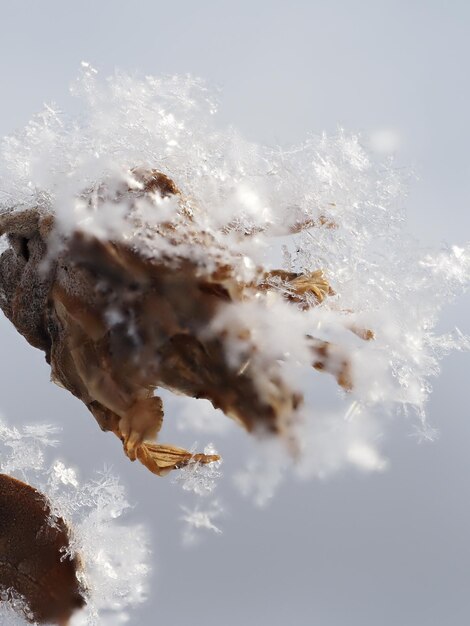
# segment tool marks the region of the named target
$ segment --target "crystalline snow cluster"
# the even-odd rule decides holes
[[[139,225],[130,229],[115,203],[92,212],[83,202],[83,191],[97,188],[102,181],[119,180],[133,184],[132,168],[154,168],[169,176],[179,188],[198,228],[209,233],[217,249],[178,248],[178,253],[201,256],[209,266],[213,255],[224,249],[248,268],[258,264],[301,272],[322,268],[336,295],[328,297],[322,304],[304,312],[274,296],[227,306],[213,324],[227,330],[229,357],[235,364],[241,351],[235,325],[249,326],[260,353],[282,360],[284,380],[308,398],[299,427],[301,446],[300,474],[324,475],[351,463],[364,469],[382,469],[386,466],[378,451],[383,423],[377,415],[400,408],[417,416],[425,437],[429,436],[424,409],[431,388],[429,378],[439,372],[439,359],[451,349],[467,349],[470,341],[458,332],[439,337],[434,330],[443,306],[466,288],[470,273],[470,246],[425,251],[407,234],[403,207],[405,182],[391,160],[378,162],[362,147],[360,137],[340,131],[334,136],[309,136],[302,144],[286,148],[261,146],[244,140],[234,129],[218,129],[215,123],[216,99],[201,81],[188,77],[140,78],[119,72],[104,81],[90,65],[83,62],[81,74],[72,87],[72,93],[82,101],[81,115],[72,117],[49,105],[21,131],[3,140],[0,153],[0,201],[5,208],[40,206],[54,213],[63,231],[77,224],[100,237],[129,238],[152,245],[144,234],[155,213],[142,205]],[[352,363],[353,391],[325,402],[317,397],[314,380],[324,375],[312,372],[304,335],[333,343]],[[374,340],[366,341],[350,331],[352,327],[373,331]],[[159,199],[162,216],[171,215],[174,207],[169,199]],[[285,235],[299,223],[312,225],[294,235]],[[262,360],[259,361],[259,385],[263,384]],[[158,245],[146,252],[158,256]]]
[[[183,467],[174,477],[173,482],[180,485],[184,491],[191,493],[198,498],[198,502],[193,502],[192,507],[180,505],[184,513],[180,518],[183,523],[182,538],[183,545],[189,546],[198,543],[201,538],[201,531],[209,530],[217,534],[223,533],[221,529],[214,524],[214,519],[220,516],[224,510],[221,502],[212,496],[222,475],[220,468],[222,460],[208,464],[203,464],[195,462]],[[218,453],[213,444],[208,444],[204,450],[204,454],[211,455]],[[193,447],[194,451],[198,448],[197,443]],[[203,506],[202,499],[206,499]]]

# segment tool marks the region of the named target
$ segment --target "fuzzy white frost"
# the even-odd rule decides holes
[[[219,249],[228,250],[248,272],[257,263],[275,267],[282,263],[287,270],[305,272],[322,268],[337,295],[304,314],[287,304],[278,294],[226,308],[214,322],[213,328],[228,330],[229,359],[237,363],[244,350],[233,329],[248,325],[260,348],[254,368],[259,374],[257,383],[261,393],[268,382],[263,375],[268,358],[282,359],[284,380],[309,398],[299,430],[302,452],[299,473],[323,475],[351,464],[367,470],[386,467],[377,448],[383,431],[381,415],[400,409],[415,415],[425,438],[430,431],[425,418],[425,406],[431,389],[429,378],[439,373],[439,359],[450,349],[467,349],[470,341],[459,332],[439,336],[434,330],[442,308],[468,285],[470,274],[470,245],[423,251],[406,230],[403,203],[405,183],[391,159],[379,161],[365,150],[359,136],[339,131],[335,136],[308,136],[302,144],[290,147],[267,147],[248,142],[232,129],[219,130],[213,121],[217,103],[202,81],[188,77],[141,78],[119,73],[105,80],[86,62],[71,92],[82,100],[82,115],[74,119],[50,105],[18,133],[3,140],[0,155],[0,203],[24,207],[39,205],[54,211],[61,226],[65,230],[79,223],[101,237],[134,237],[122,220],[126,208],[103,204],[101,211],[89,212],[78,195],[105,180],[135,182],[130,172],[136,166],[158,169],[174,180],[194,213],[194,224],[212,235]],[[352,362],[354,389],[346,399],[332,392],[330,403],[318,399],[330,384],[324,376],[317,396],[313,380],[325,375],[312,372],[304,340],[305,333],[336,345],[339,359],[343,354]],[[155,212],[144,203],[140,208],[141,240],[152,246],[145,234]],[[189,245],[178,252],[195,256],[210,269],[213,250],[195,250]],[[318,225],[293,236],[284,236],[290,225],[310,220]],[[375,340],[365,342],[348,330],[352,324],[375,332]],[[154,198],[165,220],[175,210],[170,201]],[[166,242],[154,240],[153,254],[158,255]],[[348,411],[352,402],[358,410]]]

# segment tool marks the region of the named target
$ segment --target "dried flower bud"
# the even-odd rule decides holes
[[[248,321],[237,320],[238,358],[231,360],[229,348],[235,325],[217,330],[214,321],[225,308],[265,302],[268,307],[270,295],[283,305],[304,312],[334,293],[321,270],[303,274],[281,270],[268,271],[221,243],[216,232],[205,230],[172,180],[156,170],[134,168],[125,180],[113,179],[81,194],[76,202],[81,217],[64,229],[54,228],[54,216],[37,211],[0,214],[0,233],[7,233],[11,247],[0,257],[0,305],[19,331],[34,345],[45,350],[53,381],[72,392],[88,406],[103,430],[113,431],[123,442],[125,451],[131,460],[137,459],[159,476],[192,462],[209,463],[218,460],[218,455],[194,455],[178,447],[152,443],[163,423],[163,402],[152,394],[158,386],[192,397],[206,399],[249,430],[280,435],[291,445],[291,425],[303,398],[284,381],[279,362],[283,355],[263,354]],[[351,386],[349,375],[343,374],[329,358],[330,351],[322,350],[321,368],[334,374],[345,389]],[[312,365],[320,369],[318,347],[309,346],[304,335],[305,353],[311,348]],[[122,228],[102,232],[110,215]],[[342,369],[349,369],[346,359]]]

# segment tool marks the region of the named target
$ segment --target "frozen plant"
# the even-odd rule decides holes
[[[0,306],[32,344],[44,350],[51,363],[53,380],[69,389],[86,404],[104,430],[110,430],[122,439],[126,454],[159,474],[194,463],[216,462],[215,454],[196,457],[184,449],[152,442],[163,422],[163,406],[154,392],[158,386],[208,401],[258,435],[277,434],[284,443],[278,456],[290,454],[302,475],[324,475],[348,465],[380,470],[386,467],[379,450],[383,427],[380,415],[400,409],[416,416],[421,428],[426,431],[425,405],[442,356],[451,348],[468,348],[468,340],[460,334],[440,336],[434,331],[442,308],[467,287],[470,269],[470,247],[462,245],[435,251],[423,250],[407,232],[403,207],[404,182],[392,160],[377,162],[362,146],[360,137],[340,130],[335,136],[309,136],[297,147],[267,147],[246,141],[234,129],[218,129],[214,120],[217,103],[202,81],[188,77],[140,78],[119,72],[105,80],[86,62],[71,92],[82,100],[82,114],[74,119],[51,104],[21,131],[3,140],[0,156],[0,232],[6,234],[8,247],[0,259]],[[326,378],[320,384],[311,367],[332,374],[344,391],[325,396]]]

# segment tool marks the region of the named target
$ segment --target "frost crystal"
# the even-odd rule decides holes
[[[197,461],[193,462],[182,468],[173,480],[182,486],[183,490],[192,492],[199,496],[205,496],[211,494],[214,490],[218,481],[222,475],[220,468],[222,461],[220,460],[209,464],[203,464]],[[204,450],[204,454],[209,455],[217,455],[217,451],[212,444],[208,444]],[[195,443],[193,450],[198,446]]]
[[[265,506],[272,497],[283,480],[287,468],[291,465],[291,461],[287,458],[278,441],[263,441],[257,447],[256,452],[251,459],[247,462],[246,467],[239,471],[234,478],[235,485],[244,496],[251,497],[256,505],[261,507]]]
[[[45,463],[44,451],[46,447],[53,447],[58,445],[58,440],[52,437],[61,431],[59,428],[51,425],[33,425],[25,426],[20,430],[14,427],[9,427],[0,417],[0,442],[5,449],[0,462],[0,467],[1,471],[7,474],[19,475],[19,478],[26,479],[29,472],[38,472],[42,471]]]
[[[184,491],[190,492],[199,498],[206,498],[213,493],[222,474],[220,470],[221,460],[207,465],[196,462],[191,463],[180,470],[173,480],[173,482],[180,484]],[[211,530],[216,533],[222,533],[221,529],[214,524],[213,520],[221,515],[223,511],[222,504],[217,500],[210,500],[203,509],[198,501],[192,508],[185,506],[181,507],[185,513],[181,518],[184,524],[182,536],[183,545],[193,545],[201,539],[200,530]],[[203,452],[210,455],[217,454],[216,448],[211,444],[207,444]],[[197,443],[192,447],[196,449]]]
[[[208,508],[201,510],[198,506],[192,510],[183,506],[181,507],[185,514],[181,518],[185,524],[183,532],[183,545],[194,545],[200,538],[199,530],[207,530],[212,531],[217,534],[221,534],[222,530],[214,524],[213,520],[220,516],[223,512],[223,508],[217,500],[213,500]]]
[[[207,336],[224,336],[228,363],[242,373],[249,371],[260,397],[268,398],[274,388],[269,364],[279,363],[279,382],[308,399],[296,430],[301,473],[324,475],[350,464],[365,469],[381,470],[386,466],[379,452],[384,412],[400,410],[416,416],[421,429],[425,430],[425,406],[431,389],[430,377],[439,374],[439,360],[449,349],[469,349],[469,339],[459,333],[438,335],[435,330],[442,308],[467,288],[470,276],[470,248],[468,244],[426,251],[406,232],[403,199],[406,183],[391,157],[380,161],[363,147],[361,137],[339,130],[336,135],[308,136],[302,144],[290,147],[268,147],[249,142],[232,129],[220,130],[214,124],[216,101],[202,81],[188,77],[138,78],[118,72],[106,81],[86,62],[72,91],[82,102],[82,116],[72,119],[55,106],[48,106],[20,132],[3,140],[0,152],[1,201],[5,211],[36,207],[54,214],[61,234],[78,227],[102,240],[135,242],[141,253],[152,259],[175,256],[192,260],[206,274],[214,269],[216,259],[236,260],[236,273],[241,282],[252,280],[257,267],[277,266],[282,260],[287,271],[306,275],[322,268],[332,289],[320,300],[313,291],[298,303],[288,281],[278,276],[269,284],[269,291],[244,300],[235,300],[222,308],[208,326]],[[148,197],[132,206],[132,220],[126,219],[127,203],[111,202],[120,184],[128,190],[140,189],[136,168],[155,169],[169,177],[181,192],[185,213],[198,232],[208,234],[202,245],[187,241],[182,220],[173,246],[165,237],[154,236],[155,228],[174,218],[177,212],[174,198]],[[332,392],[329,404],[320,399],[329,382],[311,382],[319,377],[312,372],[312,345],[329,351],[328,369],[348,391],[349,399]],[[206,491],[197,474],[203,468],[190,467],[182,475],[187,489]],[[390,152],[393,137],[375,137],[377,151]],[[119,312],[109,310],[109,324],[119,324]],[[361,408],[345,420],[351,401]],[[325,360],[318,359],[313,366],[325,369]],[[103,194],[103,181],[108,185],[109,197]],[[275,470],[271,482],[279,480]]]
[[[0,626],[24,626],[31,623],[35,624],[32,614],[31,614],[23,597],[17,593],[12,589],[0,589]],[[26,622],[25,617],[28,621]]]

